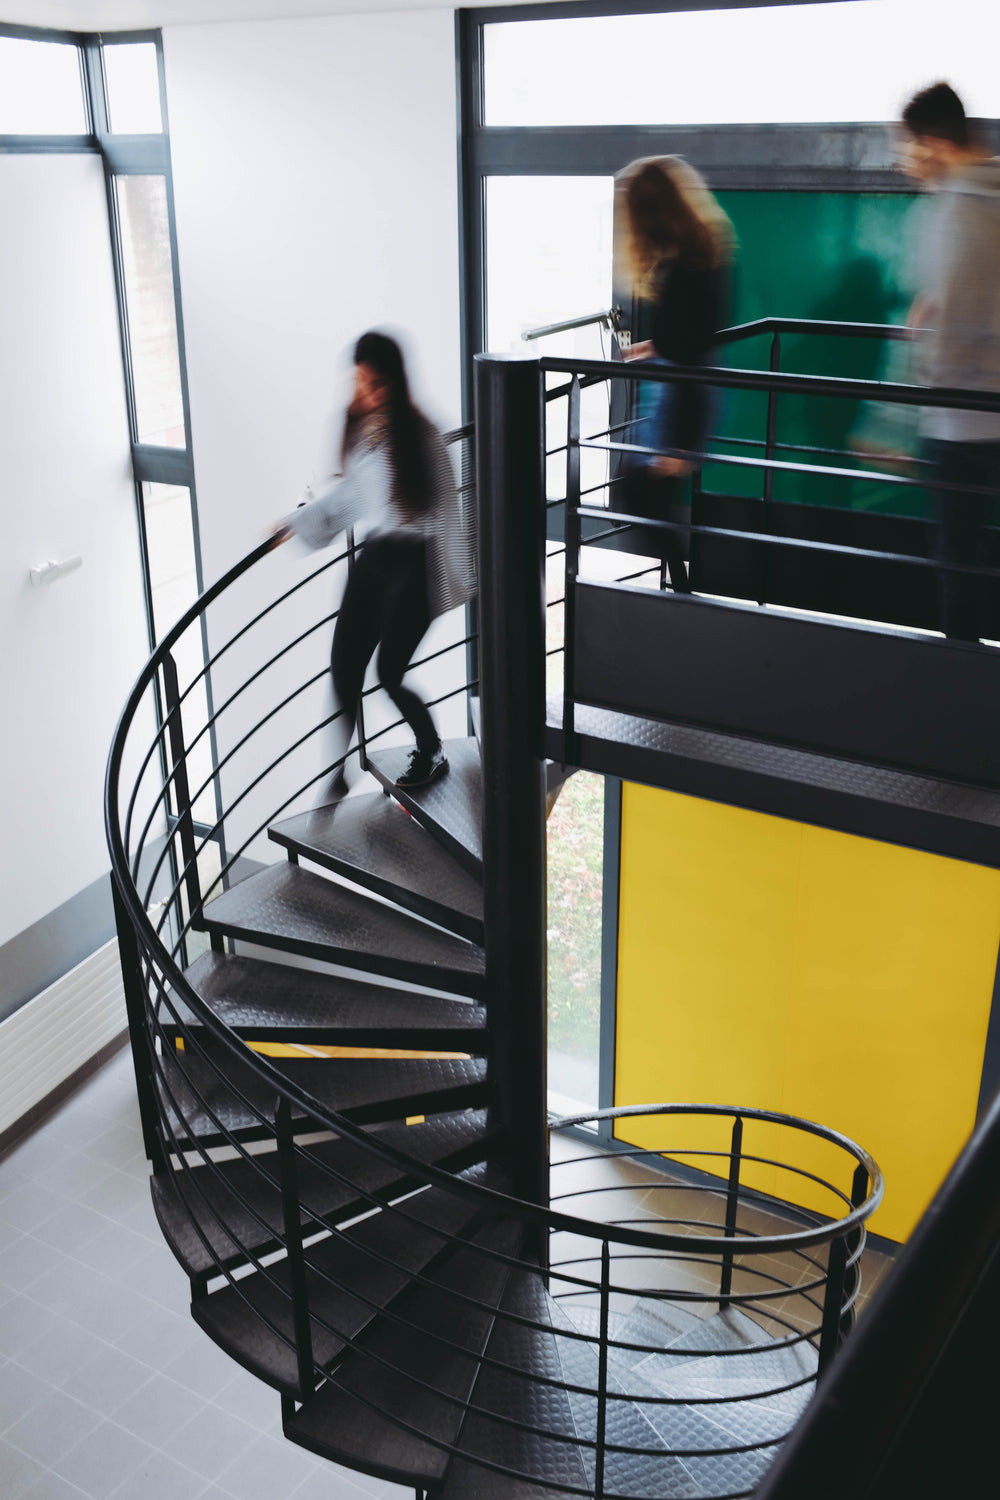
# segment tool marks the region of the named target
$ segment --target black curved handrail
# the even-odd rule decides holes
[[[400,1356],[367,1348],[360,1334],[302,1294],[307,1265],[316,1282],[362,1306],[403,1340],[422,1332],[407,1305],[383,1305],[340,1270],[325,1266],[303,1240],[330,1234],[330,1218],[297,1197],[294,1187],[301,1166],[355,1192],[358,1202],[419,1232],[419,1194],[436,1191],[467,1206],[471,1217],[461,1231],[434,1226],[431,1233],[442,1246],[479,1255],[507,1275],[539,1274],[539,1260],[524,1247],[568,1237],[593,1249],[591,1256],[553,1254],[549,1271],[555,1302],[597,1297],[603,1313],[600,1334],[560,1325],[556,1334],[598,1361],[597,1385],[539,1374],[536,1385],[595,1402],[599,1417],[596,1433],[567,1436],[533,1421],[493,1411],[473,1393],[459,1397],[422,1379],[417,1384],[466,1419],[480,1419],[588,1452],[598,1469],[592,1491],[565,1485],[567,1492],[615,1497],[599,1475],[618,1456],[662,1458],[664,1449],[624,1442],[606,1425],[609,1411],[630,1400],[651,1410],[747,1403],[809,1388],[852,1319],[866,1222],[882,1197],[882,1177],[870,1156],[835,1130],[772,1111],[710,1104],[637,1105],[550,1122],[552,1131],[646,1116],[650,1128],[681,1117],[729,1123],[734,1144],[744,1125],[772,1126],[833,1145],[854,1176],[850,1191],[777,1154],[661,1144],[627,1153],[650,1170],[662,1170],[671,1155],[724,1171],[715,1192],[726,1213],[721,1226],[664,1211],[651,1229],[641,1220],[566,1212],[557,1193],[543,1203],[527,1201],[494,1180],[458,1175],[371,1133],[243,1041],[198,993],[185,974],[184,945],[204,922],[197,867],[202,852],[219,839],[221,880],[268,825],[330,768],[283,797],[235,848],[224,842],[227,818],[328,719],[309,727],[260,771],[228,789],[215,821],[190,834],[191,806],[231,765],[252,736],[323,675],[309,676],[239,735],[191,795],[186,760],[248,687],[331,618],[327,614],[255,667],[185,744],[180,708],[194,688],[251,628],[348,554],[332,559],[259,609],[208,657],[160,723],[122,810],[123,769],[142,707],[188,629],[201,626],[210,608],[268,556],[269,540],[249,552],[182,615],[150,656],[129,694],[113,739],[105,781],[105,817],[126,970],[131,950],[138,990],[130,999],[130,1019],[139,1046],[148,1047],[147,1144],[157,1173],[170,1172],[204,1261],[267,1335],[297,1361],[299,1398],[308,1401],[320,1380],[377,1413],[378,1403],[356,1391],[313,1348],[321,1335],[391,1375]],[[794,1376],[768,1377],[764,1389],[692,1398],[639,1389],[630,1394],[607,1384],[608,1360],[659,1351],[609,1322],[616,1299],[634,1296],[634,1268],[671,1259],[682,1267],[710,1267],[721,1275],[717,1291],[656,1290],[640,1293],[653,1307],[671,1300],[747,1312],[759,1335],[729,1351],[749,1367],[755,1353],[801,1351],[811,1359]],[[762,1165],[787,1171],[833,1197],[830,1212],[808,1210],[774,1233],[752,1233],[738,1222],[742,1205],[754,1197],[739,1174]],[[296,1139],[306,1131],[329,1133],[382,1163],[398,1182],[417,1183],[416,1196],[389,1201],[375,1188],[361,1185]],[[214,1194],[216,1144],[285,1197],[285,1219],[276,1226],[246,1193]],[[551,1334],[552,1327],[514,1309],[500,1310],[479,1289],[447,1288],[455,1309]],[[134,843],[139,786],[159,753],[175,760]],[[738,1455],[772,1450],[786,1435],[771,1432],[751,1442],[731,1436],[710,1449],[673,1447],[674,1456]],[[140,891],[140,867],[160,807],[169,830]],[[460,1456],[463,1446],[397,1417],[397,1426],[447,1455]],[[157,921],[145,909],[168,856],[172,885]],[[441,1294],[431,1264],[407,1273],[414,1292]],[[278,1155],[267,1164],[246,1146],[254,1133],[275,1136]],[[168,799],[173,794],[189,822],[177,857]],[[476,1357],[481,1371],[511,1376],[512,1368],[488,1348]],[[399,1270],[390,1252],[368,1244],[363,1254],[374,1269]],[[515,1241],[478,1244],[481,1229],[517,1225]],[[809,1268],[798,1284],[767,1258],[785,1255]],[[444,1350],[465,1357],[462,1340],[446,1328],[433,1336]],[[268,1289],[274,1303],[259,1307],[239,1268],[252,1268],[254,1287]],[[468,634],[421,660],[430,661],[470,644]],[[804,1321],[789,1320],[781,1299],[797,1298]],[[520,1469],[475,1456],[482,1467],[517,1476]],[[714,1352],[692,1343],[683,1351],[689,1363]],[[437,702],[466,693],[472,684],[465,681]],[[268,1260],[274,1245],[285,1253],[278,1269]],[[808,1252],[830,1246],[827,1266]],[[749,1277],[747,1285],[734,1284],[734,1270]],[[222,1085],[225,1108],[212,1091]]]

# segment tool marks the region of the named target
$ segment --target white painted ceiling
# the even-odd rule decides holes
[[[438,0],[0,0],[0,22],[88,31],[136,29],[184,24],[312,17],[345,13],[385,12],[424,9],[455,9],[454,4],[443,4]],[[493,4],[496,0],[464,0],[464,4],[474,6]],[[543,3],[543,0],[527,0],[527,3]]]

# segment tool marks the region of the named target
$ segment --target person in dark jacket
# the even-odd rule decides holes
[[[731,296],[731,264],[735,239],[728,219],[697,172],[680,157],[647,158],[631,163],[618,177],[619,220],[624,229],[626,257],[637,294],[650,305],[650,338],[627,348],[626,357],[669,365],[710,365],[715,335],[727,322]],[[690,474],[707,439],[712,393],[706,385],[657,383],[648,397],[649,409],[639,428],[638,440],[643,446],[671,451],[636,462],[626,474],[622,508],[663,520],[670,500],[682,498],[685,478]],[[690,592],[678,533],[651,531],[643,543],[667,564],[674,591]]]

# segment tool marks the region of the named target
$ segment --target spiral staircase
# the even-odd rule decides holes
[[[651,1105],[550,1124],[560,1148],[550,1161],[544,1095],[544,901],[543,622],[530,606],[496,630],[504,529],[531,558],[542,551],[538,493],[507,475],[503,508],[488,501],[481,546],[480,657],[484,733],[448,740],[449,774],[422,790],[397,787],[407,749],[364,747],[366,769],[382,789],[288,812],[285,755],[233,782],[230,768],[278,705],[229,743],[197,788],[194,750],[289,648],[282,646],[251,674],[241,659],[230,697],[192,734],[193,685],[178,688],[176,663],[186,631],[216,640],[209,616],[268,555],[263,545],[204,595],[154,653],[123,714],[109,768],[108,822],[133,1047],[154,1206],[164,1236],[190,1282],[192,1316],[210,1339],[281,1396],[285,1437],[335,1462],[445,1500],[665,1500],[724,1500],[752,1493],[852,1322],[865,1224],[882,1191],[875,1163],[836,1132],[778,1115],[723,1106]],[[764,1166],[793,1174],[788,1206],[765,1233],[748,1213],[773,1206],[755,1185]],[[839,1180],[820,1183],[796,1158],[796,1141],[820,1136],[838,1161]],[[258,606],[209,655],[218,684],[227,653],[301,586]],[[159,692],[163,721],[135,775],[143,705]],[[260,783],[281,786],[256,814],[239,824]],[[157,785],[140,830],[143,781]],[[694,1185],[714,1210],[687,1208]]]

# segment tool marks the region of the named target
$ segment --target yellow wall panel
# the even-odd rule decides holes
[[[775,1109],[815,1120],[853,1137],[875,1157],[887,1177],[886,1203],[872,1222],[876,1233],[905,1239],[970,1131],[975,1115],[1000,937],[1000,871],[649,788],[627,785],[623,792],[615,1103],[714,1102]],[[794,1161],[822,1174],[833,1158],[822,1142],[799,1142]],[[746,1175],[754,1187],[789,1199],[788,1176],[761,1168]],[[630,1126],[627,1137],[639,1144],[663,1146],[664,1125]],[[726,1149],[729,1127],[721,1124],[701,1132],[703,1146]],[[797,1202],[829,1208],[829,1197],[816,1190],[795,1195]],[[688,1126],[671,1133],[679,1146],[696,1144]]]

